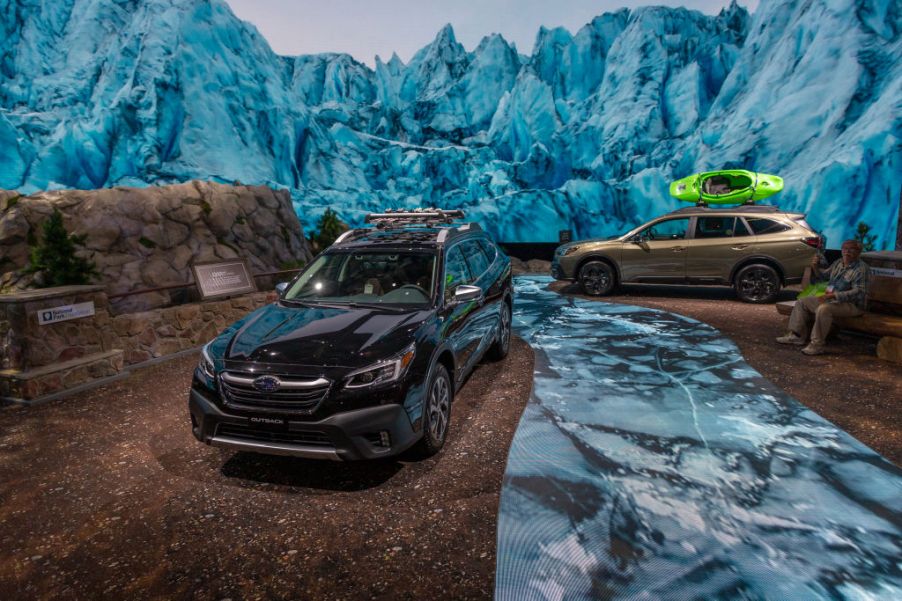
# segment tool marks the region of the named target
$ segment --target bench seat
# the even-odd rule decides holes
[[[834,324],[840,328],[881,337],[877,347],[877,354],[879,358],[898,363],[902,363],[902,316],[866,312],[860,316],[852,317],[838,317],[834,319]],[[776,303],[776,307],[779,313],[787,316],[791,314],[795,301],[785,301]]]

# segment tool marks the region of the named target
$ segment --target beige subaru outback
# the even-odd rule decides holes
[[[569,243],[556,248],[551,273],[557,279],[578,281],[586,295],[605,295],[611,293],[619,283],[641,283],[727,285],[734,287],[739,298],[745,302],[762,303],[773,301],[783,285],[800,282],[820,242],[820,238],[805,221],[803,214],[784,212],[773,206],[745,205],[731,208],[690,207],[675,211],[651,221],[615,238],[604,240],[586,240]]]

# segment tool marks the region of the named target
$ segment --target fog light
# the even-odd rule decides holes
[[[380,432],[380,445],[386,448],[390,447],[391,442],[390,439],[390,435],[388,431],[384,430]]]

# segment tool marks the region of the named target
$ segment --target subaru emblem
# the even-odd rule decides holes
[[[265,375],[257,378],[253,381],[253,385],[256,390],[265,393],[271,393],[279,390],[281,383],[279,379],[273,376]]]

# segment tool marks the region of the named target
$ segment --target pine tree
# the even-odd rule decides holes
[[[328,207],[317,223],[317,232],[311,234],[309,240],[313,248],[314,252],[318,253],[330,246],[342,233],[348,230],[348,226],[339,219],[337,214]]]
[[[876,235],[870,233],[871,227],[863,222],[858,222],[857,229],[854,239],[861,243],[863,252],[870,252],[875,250]]]
[[[75,255],[76,246],[83,246],[87,235],[69,235],[64,226],[62,213],[55,208],[50,217],[43,225],[41,240],[31,247],[29,266],[25,269],[26,273],[38,273],[40,277],[39,287],[46,287],[87,284],[93,276],[98,275],[94,263]]]

